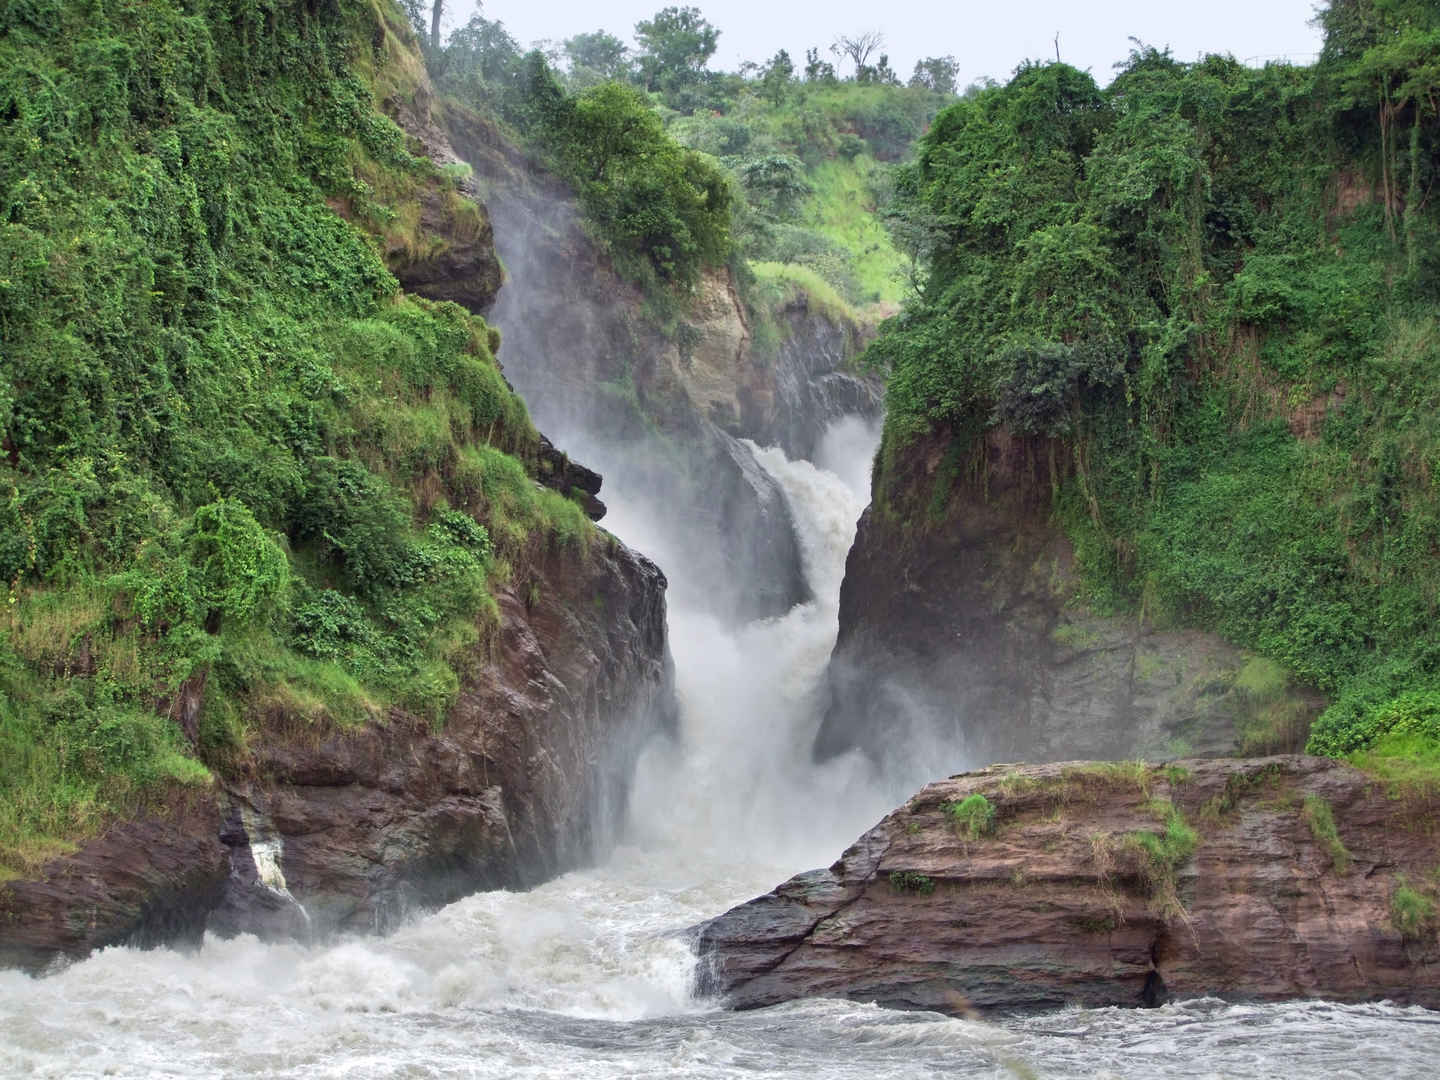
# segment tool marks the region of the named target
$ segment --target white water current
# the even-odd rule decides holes
[[[986,1023],[835,1001],[810,1001],[748,1013],[729,1013],[689,995],[693,959],[680,931],[805,869],[825,865],[891,806],[856,760],[812,766],[808,749],[818,718],[812,701],[834,639],[843,562],[864,500],[875,433],[853,420],[834,427],[817,457],[825,469],[751,447],[789,499],[814,600],[780,617],[731,630],[704,614],[672,609],[669,623],[681,705],[681,737],[649,746],[637,767],[626,834],[607,861],[523,893],[485,892],[415,918],[389,936],[305,945],[210,939],[196,952],[111,948],[41,979],[0,971],[0,1075],[47,1077],[469,1077],[482,1078],[737,1077],[872,1078],[883,1077],[1430,1077],[1440,1054],[1440,1016],[1419,1009],[1303,1003],[1262,1007],[1193,1000],[1151,1011],[1079,1010]],[[612,493],[610,528],[645,551],[646,526],[622,491]]]

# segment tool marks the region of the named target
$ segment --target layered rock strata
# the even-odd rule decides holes
[[[665,637],[665,578],[654,565],[602,532],[589,548],[552,546],[537,554],[498,595],[503,621],[493,640],[473,650],[457,704],[441,730],[401,712],[351,730],[319,727],[296,717],[269,717],[238,780],[118,824],[71,855],[51,862],[37,879],[0,884],[0,964],[34,968],[108,944],[194,941],[207,929],[277,936],[385,929],[408,909],[439,905],[479,889],[530,885],[594,857],[623,811],[628,776],[642,741],[673,723],[673,690]]]
[[[929,785],[867,832],[828,869],[808,872],[700,927],[701,987],[744,1009],[811,995],[945,1011],[1155,1004],[1173,995],[1275,1000],[1305,997],[1440,1005],[1440,945],[1434,913],[1440,846],[1433,829],[1440,796],[1391,792],[1347,765],[1326,759],[1283,756],[1248,760],[1189,760],[1163,768],[1128,765],[999,766]],[[996,812],[991,828],[973,834],[956,807],[980,794]]]

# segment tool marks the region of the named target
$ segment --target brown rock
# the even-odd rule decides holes
[[[208,912],[221,898],[228,867],[226,852],[215,832],[218,810],[214,793],[181,792],[168,811],[152,811],[117,824],[73,854],[52,860],[37,878],[0,884],[0,965],[38,968],[55,959],[81,956],[93,949],[116,943],[199,942]]]
[[[822,759],[856,748],[915,781],[938,772],[931,747],[953,755],[940,770],[997,760],[1117,759],[1299,750],[1323,699],[1304,688],[1287,687],[1275,701],[1256,702],[1236,688],[1236,676],[1252,657],[1211,633],[1157,627],[1141,615],[1103,616],[1088,610],[1072,547],[1053,515],[1051,477],[1064,478],[1073,468],[1074,451],[1061,441],[1016,439],[996,428],[972,445],[940,435],[883,456],[872,504],[862,518],[847,562],[840,600],[839,631],[829,673],[829,705],[815,747]],[[915,747],[928,748],[920,762],[903,760]]]
[[[1155,1004],[1167,995],[1275,1000],[1308,997],[1440,1005],[1440,945],[1433,920],[1408,938],[1394,924],[1393,897],[1402,880],[1434,897],[1440,846],[1433,829],[1440,798],[1396,800],[1357,770],[1329,759],[1286,756],[1252,760],[1189,760],[1164,768],[1127,765],[1001,766],[931,784],[865,834],[830,869],[809,872],[699,928],[703,986],[741,1009],[819,995],[938,1010]],[[1193,852],[1162,873],[1132,838],[1139,834],[1161,835],[1171,803],[1198,836]],[[997,810],[993,833],[972,838],[944,809],[978,792]],[[1339,863],[1306,821],[1306,797],[1327,802],[1352,861]]]
[[[196,941],[205,929],[276,936],[385,929],[411,908],[443,904],[482,888],[527,886],[595,857],[625,807],[625,783],[644,739],[673,722],[672,674],[664,636],[665,578],[653,564],[602,532],[589,546],[546,546],[518,565],[513,580],[498,596],[504,621],[494,640],[476,647],[457,702],[442,730],[400,712],[350,731],[298,717],[274,716],[256,739],[249,777],[205,796],[181,795],[171,806],[122,822],[72,855],[51,862],[37,878],[0,884],[0,963],[39,969],[56,956],[78,956],[104,944]],[[281,878],[266,883],[258,865],[268,858]]]

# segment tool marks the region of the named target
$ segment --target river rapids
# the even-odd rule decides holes
[[[836,633],[839,582],[866,491],[876,432],[853,418],[832,426],[814,465],[751,445],[756,461],[782,485],[796,523],[812,600],[779,617],[731,629],[701,611],[672,606],[670,628],[681,707],[680,737],[649,746],[637,767],[626,829],[604,862],[527,891],[479,893],[436,912],[416,913],[390,936],[301,945],[209,938],[198,951],[109,949],[41,978],[0,971],[0,1075],[48,1077],[448,1077],[485,1078],[734,1077],[875,1078],[892,1077],[1417,1077],[1433,1075],[1440,1052],[1440,1015],[1416,1008],[1307,1002],[1264,1007],[1195,999],[1154,1010],[1078,1010],[981,1022],[824,999],[736,1014],[690,996],[694,960],[683,930],[804,870],[827,864],[897,801],[854,759],[813,766],[808,755],[818,717],[813,701]],[[648,552],[642,502],[611,490],[613,531]]]

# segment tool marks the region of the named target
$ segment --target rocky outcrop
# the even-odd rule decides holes
[[[1433,914],[1440,844],[1429,825],[1440,806],[1437,796],[1412,793],[1401,799],[1348,765],[1325,759],[1286,756],[1252,760],[1189,760],[1161,768],[1130,765],[1001,766],[931,784],[861,837],[831,868],[801,875],[699,928],[702,987],[742,1009],[809,996],[828,996],[940,1011],[1154,1004],[1174,995],[1266,1000],[1319,996],[1341,1001],[1388,1000],[1440,1006],[1440,946]],[[972,835],[957,811],[963,800],[984,795],[995,813],[991,826]]]
[[[1244,743],[1253,751],[1299,750],[1320,697],[1282,685],[1258,697],[1236,683],[1252,657],[1213,635],[1158,626],[1142,616],[1104,617],[1088,608],[1070,543],[1054,517],[1051,476],[1063,476],[1073,456],[1063,444],[1011,438],[995,429],[974,446],[937,437],[889,454],[872,505],[861,520],[841,591],[840,626],[829,674],[829,705],[815,748],[821,758],[858,748],[914,783],[943,770],[994,760],[1155,757],[1232,753]]]
[[[655,566],[602,532],[588,549],[553,546],[537,554],[498,595],[503,621],[493,640],[474,649],[458,701],[441,730],[401,712],[351,731],[280,716],[269,718],[244,775],[207,796],[184,796],[165,813],[153,813],[117,825],[69,857],[52,862],[38,880],[0,883],[0,962],[32,967],[110,943],[196,940],[204,929],[278,936],[384,929],[408,909],[443,904],[478,889],[529,885],[593,858],[623,813],[628,777],[643,740],[673,723],[673,691],[665,640],[664,578]]]
[[[383,239],[385,262],[405,290],[430,299],[455,302],[474,313],[485,314],[494,302],[505,277],[496,252],[490,218],[472,174],[453,149],[443,128],[435,121],[433,89],[422,65],[413,66],[418,59],[418,43],[410,42],[408,65],[405,57],[391,67],[409,71],[410,80],[400,79],[393,95],[380,104],[408,136],[411,151],[432,161],[438,174],[413,193],[416,222],[410,232],[387,230]]]
[[[871,328],[815,309],[803,292],[787,300],[774,315],[781,337],[768,366],[770,377],[765,407],[756,410],[750,437],[763,445],[780,445],[791,459],[812,459],[829,423],[842,416],[879,417],[883,408],[884,382],[876,373],[858,370],[855,361],[873,335]]]
[[[120,943],[199,942],[209,913],[223,897],[229,867],[226,849],[218,837],[219,808],[215,793],[183,793],[165,812],[153,809],[118,824],[71,855],[51,860],[37,878],[0,882],[0,967],[18,966],[36,971],[56,959],[84,954],[92,949]]]
[[[672,552],[687,559],[686,581],[726,583],[689,599],[735,621],[780,614],[806,597],[800,555],[783,493],[737,440],[783,445],[791,455],[809,456],[828,421],[850,412],[878,413],[880,384],[849,372],[862,332],[796,302],[783,313],[779,345],[759,349],[744,305],[727,270],[705,274],[686,309],[667,334],[639,289],[621,277],[584,228],[572,192],[538,163],[528,159],[483,117],[450,103],[443,122],[459,154],[475,168],[510,281],[487,318],[502,330],[505,373],[526,400],[539,427],[601,464],[612,491],[623,490],[628,504],[650,501],[658,512],[645,515],[669,531],[646,544],[662,559]]]

